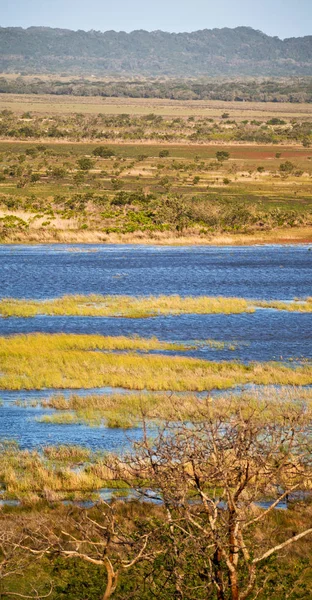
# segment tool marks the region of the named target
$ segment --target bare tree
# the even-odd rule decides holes
[[[72,508],[62,517],[60,513],[39,517],[35,527],[33,519],[24,525],[24,531],[28,534],[25,542],[19,545],[19,549],[38,557],[46,555],[53,557],[62,556],[69,559],[78,558],[91,564],[104,567],[106,571],[105,588],[102,600],[108,600],[115,592],[122,572],[128,572],[140,561],[150,561],[155,555],[155,551],[149,551],[149,543],[152,531],[148,526],[144,528],[144,518],[140,530],[134,526],[132,511],[127,517],[127,511],[123,511],[123,503],[119,502],[109,504],[102,502],[96,507],[96,517],[88,510]]]
[[[24,553],[23,546],[25,542],[25,535],[23,529],[16,525],[15,519],[10,518],[6,515],[1,515],[0,520],[0,598],[4,597],[21,598],[33,600],[39,600],[50,597],[53,590],[51,582],[48,591],[43,591],[29,581],[28,584],[28,592],[22,593],[12,591],[10,583],[17,578],[22,577],[32,561],[31,553]]]
[[[137,444],[135,454],[127,457],[127,469],[132,468],[132,480],[149,481],[166,510],[172,555],[175,559],[174,573],[177,598],[189,597],[190,582],[186,578],[185,560],[186,550],[193,553],[202,587],[209,593],[214,589],[218,600],[248,600],[255,589],[259,567],[270,557],[312,533],[312,520],[303,531],[285,533],[284,539],[266,540],[256,543],[253,531],[267,521],[281,502],[287,502],[293,492],[311,489],[312,475],[311,442],[311,408],[304,403],[280,401],[270,402],[232,399],[198,402],[191,419],[185,424],[176,410],[175,423],[171,421],[158,431],[157,439],[149,440],[146,428],[143,441]],[[278,537],[283,537],[283,532],[278,532]],[[264,504],[266,498],[271,499]]]
[[[234,399],[194,401],[193,412],[189,410],[187,421],[172,398],[172,413],[167,423],[159,428],[152,440],[145,422],[143,438],[124,459],[110,457],[109,465],[119,479],[123,479],[150,502],[151,494],[160,507],[145,504],[120,502],[102,503],[90,510],[82,510],[72,507],[21,517],[19,528],[23,536],[14,542],[14,550],[40,559],[43,555],[77,558],[105,569],[102,600],[107,600],[114,595],[121,577],[135,569],[138,585],[141,580],[136,566],[144,562],[144,578],[153,589],[154,598],[171,597],[180,600],[207,598],[221,600],[254,600],[265,588],[266,581],[261,578],[262,567],[271,556],[280,553],[312,533],[311,511],[304,510],[308,520],[305,528],[297,526],[297,530],[274,530],[274,511],[281,502],[288,502],[294,493],[309,493],[312,488],[311,409],[307,402]]]

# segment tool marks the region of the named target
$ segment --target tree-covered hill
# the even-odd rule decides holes
[[[276,37],[270,37],[261,32],[245,27],[204,30],[191,33],[170,33],[159,31],[149,32],[141,30],[129,33],[109,31],[103,33],[98,31],[74,31],[41,27],[31,27],[27,29],[17,28],[0,28],[0,68],[1,72],[49,73],[114,74],[129,73],[154,76],[165,75],[173,76],[256,75],[276,76],[295,75],[312,75],[312,36],[281,40]]]

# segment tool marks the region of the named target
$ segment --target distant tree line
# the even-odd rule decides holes
[[[0,78],[0,93],[31,94],[47,94],[73,96],[91,96],[114,97],[143,98],[157,98],[181,100],[217,100],[228,101],[312,103],[312,77],[297,77],[256,79],[250,78],[245,79],[235,78],[230,79],[220,78],[200,78],[196,79],[182,78],[178,79],[166,78],[136,78],[132,79],[118,78],[105,80],[99,79],[78,78],[63,76],[53,78],[17,76],[16,78],[9,78],[4,75]]]

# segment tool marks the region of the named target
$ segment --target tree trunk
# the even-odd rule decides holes
[[[105,591],[102,600],[109,600],[109,599],[116,589],[118,580],[118,571],[116,574],[109,560],[108,559],[105,563],[107,574],[107,583]]]
[[[231,600],[239,600],[240,596],[238,584],[237,572],[236,568],[238,555],[238,546],[236,534],[236,513],[234,509],[230,508],[229,511],[229,540],[230,554],[229,559],[231,564],[233,568],[230,570],[229,568],[229,579],[231,595]]]
[[[234,572],[230,572],[230,577],[229,575],[230,580],[231,598],[231,600],[239,600],[240,597],[238,585],[237,574],[236,569]]]
[[[221,551],[217,548],[214,554],[213,561],[215,581],[217,588],[217,600],[225,600],[223,581],[221,563],[222,558]]]

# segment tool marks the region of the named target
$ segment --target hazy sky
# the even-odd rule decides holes
[[[270,35],[276,35],[282,38],[312,34],[312,0],[0,0],[0,26],[19,26],[26,27],[37,25],[74,29],[131,31],[135,29],[162,30],[179,32],[218,27],[233,27],[244,25],[259,29]]]

